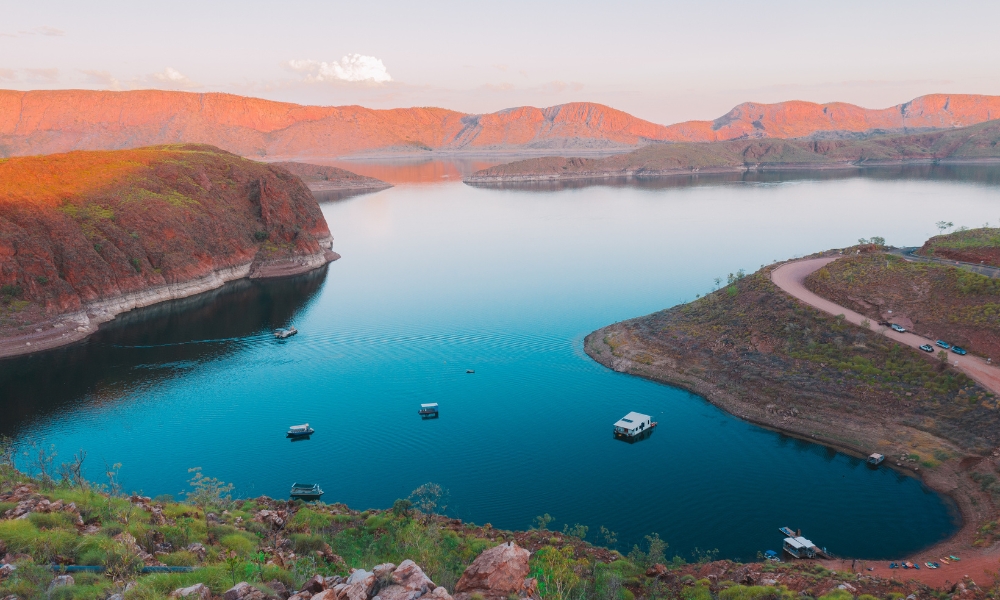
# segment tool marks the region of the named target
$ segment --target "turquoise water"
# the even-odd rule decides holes
[[[616,531],[623,550],[654,530],[685,558],[697,547],[744,559],[780,545],[779,526],[790,525],[838,555],[893,558],[948,537],[960,524],[951,502],[890,469],[871,470],[856,459],[738,421],[687,392],[608,371],[582,353],[582,337],[600,326],[683,302],[711,288],[714,277],[880,234],[896,246],[921,244],[941,218],[974,227],[1000,218],[995,171],[926,171],[868,176],[769,177],[764,181],[724,178],[683,185],[596,186],[565,189],[479,189],[456,183],[410,185],[322,204],[342,259],[308,276],[268,282],[240,282],[213,293],[123,315],[82,345],[0,363],[0,432],[14,436],[21,447],[54,444],[62,461],[85,449],[89,476],[98,480],[106,463],[119,463],[126,488],[152,495],[185,491],[191,466],[235,484],[239,496],[285,496],[292,481],[317,481],[326,489],[325,501],[383,508],[429,480],[449,489],[448,514],[502,528],[527,528],[538,514],[551,513],[554,529],[577,523]],[[631,445],[612,439],[611,424],[630,410],[647,412],[662,424],[649,439]],[[307,421],[318,431],[310,441],[291,443],[283,437],[286,426]],[[422,402],[440,402],[441,418],[423,422],[415,412]],[[300,334],[282,343],[269,337],[270,328],[294,323]]]

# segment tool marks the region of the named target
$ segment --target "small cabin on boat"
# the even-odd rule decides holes
[[[290,493],[291,499],[297,499],[307,501],[317,501],[324,493],[319,484],[305,483],[293,483]]]
[[[630,412],[615,423],[614,428],[615,435],[620,436],[633,437],[639,435],[648,430],[657,424],[651,421],[651,416],[635,412]]]
[[[438,416],[438,403],[428,403],[420,405],[420,409],[418,412],[422,417],[427,418],[432,418]]]
[[[816,546],[809,540],[800,536],[798,537],[788,537],[783,540],[783,550],[795,558],[815,558],[817,551]]]
[[[291,438],[304,437],[308,437],[316,431],[307,424],[295,425],[290,427],[285,436]]]
[[[275,329],[273,333],[277,339],[285,339],[294,335],[298,333],[296,327],[290,327],[286,329]]]
[[[873,453],[868,457],[867,462],[869,465],[876,466],[880,464],[884,461],[885,457],[883,454],[877,453]]]

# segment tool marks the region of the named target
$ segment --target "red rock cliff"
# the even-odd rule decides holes
[[[327,263],[331,234],[318,205],[302,181],[280,167],[253,162],[209,146],[183,145],[120,151],[81,152],[0,160],[0,334],[34,329],[36,323],[74,312],[84,330],[125,310],[210,289],[237,277],[298,273]]]
[[[433,150],[505,150],[613,148],[632,147],[651,141],[714,141],[751,137],[798,137],[829,131],[864,132],[868,130],[966,126],[1000,117],[1000,96],[928,95],[888,109],[867,109],[844,103],[818,104],[797,101],[774,104],[743,103],[715,121],[692,121],[664,127],[596,103],[573,103],[547,108],[519,107],[484,115],[470,115],[438,108],[376,110],[355,106],[333,107],[304,106],[218,93],[201,94],[152,90],[124,92],[66,91],[0,91],[0,157],[59,152],[81,149],[120,149],[156,144],[189,142],[208,143],[248,157],[295,157],[348,155],[361,153]]]

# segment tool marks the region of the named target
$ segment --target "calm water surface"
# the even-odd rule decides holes
[[[616,530],[623,550],[655,530],[683,557],[699,546],[744,559],[781,544],[777,526],[790,525],[838,555],[895,558],[946,537],[959,525],[952,503],[890,469],[871,470],[854,458],[740,422],[687,392],[608,371],[582,353],[582,337],[600,326],[690,300],[711,288],[714,277],[880,234],[895,245],[919,245],[942,219],[972,226],[1000,220],[996,170],[923,170],[866,174],[769,175],[752,181],[737,177],[682,182],[524,189],[477,189],[456,182],[405,184],[377,193],[322,204],[342,259],[308,276],[268,282],[240,282],[213,293],[124,315],[83,344],[31,357],[0,362],[0,433],[13,435],[21,446],[55,444],[62,460],[85,448],[92,478],[100,477],[104,463],[121,462],[125,486],[152,495],[184,491],[190,466],[235,484],[239,494],[285,496],[291,481],[320,481],[326,498],[359,507],[385,507],[429,480],[450,489],[449,515],[505,528],[526,528],[538,514],[551,513],[554,527],[577,523]],[[613,440],[610,425],[629,410],[647,412],[662,424],[650,439],[632,445]],[[286,426],[309,421],[318,431],[308,442],[291,443],[283,437]],[[440,402],[441,419],[422,422],[415,412],[422,402]],[[302,333],[283,343],[270,338],[269,329],[294,323]]]

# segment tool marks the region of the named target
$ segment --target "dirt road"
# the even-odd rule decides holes
[[[839,258],[839,256],[800,260],[785,264],[772,271],[771,279],[774,284],[797,299],[824,312],[834,315],[844,315],[847,321],[856,325],[861,325],[863,321],[871,321],[867,317],[819,296],[806,288],[803,282],[808,275]],[[970,355],[959,356],[949,352],[949,362],[956,368],[995,394],[1000,394],[1000,367],[988,364],[984,359]],[[928,359],[937,360],[936,354],[939,349],[934,345],[934,341],[909,332],[902,333],[886,328],[883,335],[899,343],[915,348],[928,343],[935,349],[935,353],[928,353]],[[871,328],[877,330],[878,326],[871,322]]]

